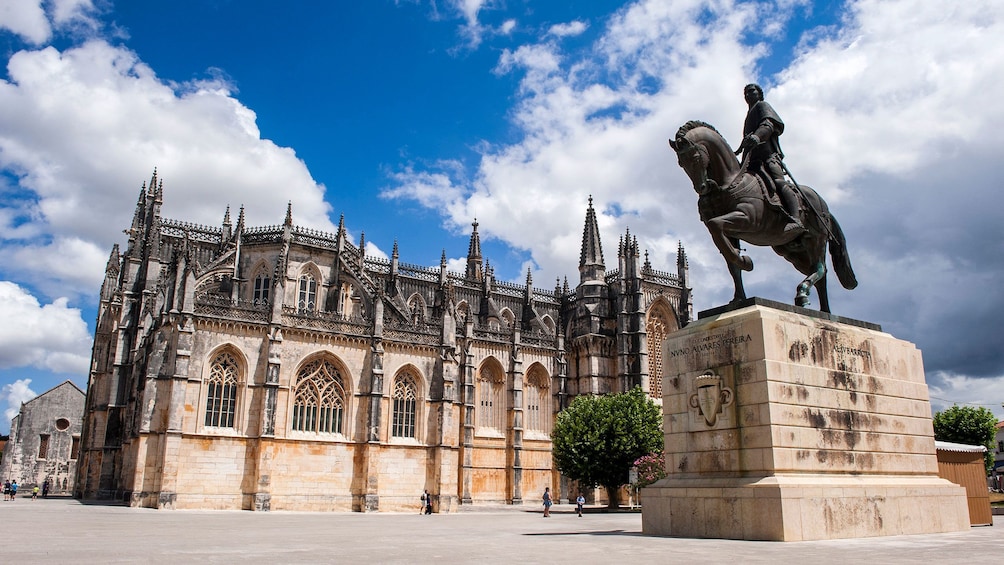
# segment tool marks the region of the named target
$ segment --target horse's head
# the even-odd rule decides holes
[[[668,142],[678,155],[678,163],[692,181],[695,191],[701,195],[717,190],[724,184],[726,174],[738,168],[735,158],[727,144],[718,132],[711,125],[698,121],[690,121],[680,128],[674,138]]]
[[[684,134],[673,140],[669,140],[669,144],[677,154],[679,165],[692,181],[695,190],[700,196],[717,187],[717,183],[708,178],[708,167],[710,160],[709,154],[706,147],[689,140]]]

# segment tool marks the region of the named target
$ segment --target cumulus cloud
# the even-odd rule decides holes
[[[20,413],[21,404],[30,400],[39,395],[29,388],[32,379],[19,379],[12,383],[6,384],[0,390],[0,405],[6,405],[4,412],[5,419],[3,423],[3,428],[9,431],[10,421]]]
[[[609,268],[618,237],[629,227],[658,269],[674,265],[677,240],[688,249],[698,310],[727,302],[733,291],[723,261],[696,215],[696,196],[665,141],[690,118],[712,122],[734,146],[739,140],[746,108],[741,95],[744,83],[759,80],[786,123],[783,145],[796,179],[819,189],[845,230],[861,287],[850,293],[831,280],[831,303],[838,314],[877,322],[900,338],[916,342],[923,350],[933,387],[946,386],[948,372],[960,366],[967,376],[995,381],[1000,391],[1004,353],[995,341],[997,331],[993,313],[1004,311],[1004,293],[995,282],[1004,270],[999,233],[1004,217],[996,200],[997,174],[990,170],[999,158],[1004,109],[993,97],[1004,89],[1004,53],[997,47],[1004,30],[1004,9],[991,0],[945,5],[883,0],[848,1],[838,27],[809,30],[799,43],[794,61],[775,76],[758,76],[758,66],[802,1],[761,2],[640,0],[615,13],[587,56],[564,53],[551,34],[534,43],[502,50],[495,73],[519,73],[521,81],[511,119],[523,136],[517,143],[483,146],[480,163],[463,179],[457,175],[435,203],[459,227],[477,210],[482,233],[529,251],[543,281],[576,270],[583,215],[567,213],[594,198]],[[746,278],[748,294],[790,302],[801,276],[768,249],[747,247],[757,266]],[[402,170],[389,193],[429,203],[420,188],[430,186],[427,170]]]
[[[90,31],[99,25],[94,16],[97,11],[92,0],[7,0],[0,4],[0,29],[6,29],[20,36],[24,41],[37,45],[47,43],[52,37],[54,29],[69,31],[82,28]]]
[[[588,24],[586,22],[575,20],[576,21],[553,25],[548,30],[548,34],[558,37],[563,37],[576,36],[581,34],[588,28]]]
[[[20,36],[26,41],[36,44],[41,44],[49,40],[52,30],[40,0],[11,0],[0,4],[0,28],[6,29]]]
[[[0,84],[0,167],[18,174],[20,188],[31,192],[0,204],[0,234],[0,276],[10,279],[14,270],[36,288],[74,293],[93,293],[99,284],[111,244],[121,240],[122,227],[129,225],[141,185],[156,166],[164,183],[164,216],[219,226],[227,206],[235,209],[244,204],[249,224],[280,224],[290,200],[296,224],[334,232],[323,187],[313,180],[304,163],[290,150],[261,137],[254,112],[235,99],[225,81],[209,78],[178,84],[163,81],[130,50],[95,39],[61,52],[53,47],[15,52],[8,64],[9,79]],[[44,233],[45,244],[26,245],[21,235]]]
[[[0,281],[0,319],[11,321],[0,326],[0,369],[31,366],[57,373],[83,375],[87,373],[92,339],[78,309],[68,307],[67,298],[59,298],[48,304],[42,304],[26,290],[10,282]]]

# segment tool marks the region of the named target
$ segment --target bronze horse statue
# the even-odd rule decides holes
[[[827,295],[825,254],[828,242],[834,269],[842,286],[847,289],[856,288],[857,282],[847,253],[844,235],[836,219],[829,211],[826,202],[808,186],[800,186],[800,220],[807,230],[801,234],[783,232],[789,220],[781,205],[770,198],[763,178],[747,170],[747,163],[740,163],[726,141],[712,125],[698,121],[690,121],[681,127],[670,144],[677,154],[679,164],[690,178],[699,197],[698,204],[701,219],[708,229],[714,242],[726,260],[735,286],[734,302],[746,299],[742,281],[742,271],[751,271],[754,265],[749,257],[740,253],[739,240],[758,246],[770,246],[806,277],[796,288],[795,305],[808,306],[810,287],[815,286],[819,298],[820,310],[829,313],[830,309]]]

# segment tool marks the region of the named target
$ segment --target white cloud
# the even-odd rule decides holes
[[[7,408],[4,411],[5,420],[3,427],[9,429],[10,421],[19,414],[20,410],[21,404],[37,397],[37,393],[29,388],[32,379],[19,379],[12,383],[6,384],[0,390],[0,404],[6,403]]]
[[[289,200],[293,203],[294,223],[334,232],[323,191],[294,152],[261,137],[254,112],[232,97],[226,82],[204,80],[181,84],[166,84],[132,52],[96,39],[62,52],[51,47],[15,53],[8,63],[10,81],[0,81],[0,167],[21,173],[20,186],[33,192],[30,204],[4,214],[27,220],[17,229],[46,234],[51,242],[41,250],[10,239],[0,242],[0,269],[8,274],[15,268],[31,277],[32,286],[49,289],[59,285],[72,293],[95,293],[112,243],[122,240],[121,230],[130,223],[140,185],[157,166],[164,184],[164,216],[218,226],[227,207],[245,206],[249,225],[280,224]]]
[[[67,307],[67,298],[58,298],[51,303],[43,305],[24,289],[8,281],[0,281],[0,318],[6,321],[0,328],[0,369],[6,369],[30,366],[58,373],[81,375],[87,374],[92,339],[79,309]]]
[[[20,36],[24,41],[37,45],[42,45],[50,41],[54,29],[70,31],[77,30],[92,31],[100,27],[93,14],[97,11],[92,0],[6,0],[0,3],[0,29],[6,29]]]
[[[482,43],[486,36],[510,36],[518,25],[517,20],[510,18],[505,19],[496,26],[484,23],[481,19],[482,12],[486,10],[496,10],[504,8],[504,4],[490,0],[448,0],[447,5],[451,7],[455,15],[459,16],[463,21],[458,31],[459,35],[464,41],[463,49],[477,49]],[[435,3],[432,4],[435,12]]]
[[[558,37],[566,37],[581,35],[588,27],[588,23],[578,20],[576,20],[571,22],[553,25],[548,30],[548,34]]]
[[[953,405],[963,405],[983,407],[993,412],[999,420],[1004,420],[1004,381],[1004,375],[992,378],[973,378],[962,375],[943,372],[936,372],[928,375],[929,391],[933,412],[943,411]]]
[[[0,29],[6,29],[20,36],[26,41],[38,45],[46,42],[51,38],[52,30],[43,8],[41,0],[8,0],[0,4]]]

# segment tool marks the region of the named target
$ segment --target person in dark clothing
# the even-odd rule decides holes
[[[787,181],[782,162],[783,156],[778,139],[784,130],[784,125],[777,113],[764,99],[763,91],[758,84],[748,84],[744,90],[744,97],[749,106],[748,112],[744,123],[743,140],[740,146],[744,161],[749,159],[749,172],[758,172],[768,177],[773,183],[773,187],[767,182],[769,189],[777,194],[784,209],[791,221],[784,227],[784,232],[799,235],[806,231],[798,218],[800,206],[794,187]]]

